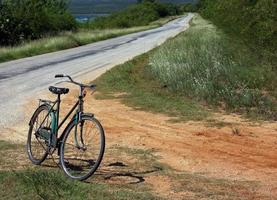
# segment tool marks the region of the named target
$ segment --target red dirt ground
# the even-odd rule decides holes
[[[138,110],[125,106],[118,100],[97,100],[89,95],[86,99],[87,104],[85,108],[88,111],[93,111],[104,127],[106,132],[106,142],[108,146],[112,146],[116,144],[120,146],[127,146],[131,148],[153,149],[160,157],[160,161],[169,165],[178,171],[184,171],[204,173],[208,177],[222,178],[234,180],[239,180],[256,181],[260,183],[259,193],[269,195],[274,198],[277,194],[277,122],[247,122],[240,117],[235,115],[231,115],[215,114],[214,119],[223,122],[225,126],[220,128],[207,126],[207,122],[190,122],[176,123],[168,122],[171,118],[161,114],[156,114]],[[19,139],[26,138],[27,128],[26,126],[19,126],[14,130],[5,130],[10,133],[6,139],[14,140],[15,136]],[[164,177],[157,177],[154,186],[159,190],[170,190]],[[66,107],[72,103],[73,97],[66,97],[64,102]],[[28,118],[33,108],[27,108]],[[151,177],[145,181],[151,182]],[[17,134],[24,132],[24,134]]]

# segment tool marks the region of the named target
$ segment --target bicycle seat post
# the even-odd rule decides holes
[[[57,118],[57,119],[56,123],[58,124],[56,124],[58,128],[59,121],[59,117],[60,109],[61,97],[60,99],[61,94],[58,94],[57,99],[57,111],[56,109],[57,114],[56,112]]]
[[[83,101],[84,95],[83,96],[84,91],[84,87],[80,86],[79,101],[79,117],[78,115],[80,121],[81,114],[83,113],[83,107],[84,99]]]

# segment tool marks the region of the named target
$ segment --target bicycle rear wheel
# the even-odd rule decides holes
[[[78,180],[84,180],[88,178],[96,171],[100,164],[102,160],[104,154],[105,144],[105,140],[104,131],[99,121],[93,117],[87,116],[83,116],[81,122],[80,120],[76,126],[74,120],[70,123],[66,131],[62,142],[60,146],[60,162],[63,169],[66,175],[73,179]]]
[[[39,165],[46,159],[48,155],[48,150],[47,152],[48,146],[48,141],[39,136],[39,130],[44,129],[45,131],[46,136],[48,135],[46,134],[51,134],[51,118],[49,114],[48,116],[49,108],[47,105],[42,105],[35,111],[29,125],[29,129],[27,143],[27,153],[29,158],[34,164]]]

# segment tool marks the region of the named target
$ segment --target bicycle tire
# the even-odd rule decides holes
[[[38,120],[39,115],[44,111],[48,113],[50,108],[49,107],[49,106],[45,104],[40,106],[39,106],[34,113],[31,119],[29,124],[29,128],[27,142],[27,153],[29,158],[32,162],[33,164],[38,165],[39,165],[47,158],[48,154],[47,147],[43,147],[43,143],[45,144],[45,141],[41,141],[42,143],[40,143],[38,139],[35,135],[36,129],[34,133],[33,130],[33,129],[38,127],[35,127],[36,120]],[[32,136],[34,136],[35,136],[41,148],[41,155],[38,157],[35,156],[33,151],[34,145],[32,145]],[[40,127],[41,124],[38,123]]]
[[[103,158],[105,149],[105,137],[104,130],[101,124],[98,120],[93,117],[84,115],[83,117],[82,115],[82,120],[78,122],[77,128],[80,122],[82,122],[85,124],[89,121],[93,123],[94,123],[97,128],[98,132],[98,136],[100,140],[99,154],[97,155],[97,159],[94,159],[90,157],[87,160],[83,158],[82,159],[78,158],[72,158],[72,154],[68,153],[65,149],[71,147],[76,150],[79,150],[76,145],[70,144],[70,139],[72,144],[73,142],[71,138],[73,133],[72,131],[76,125],[74,120],[70,122],[67,129],[65,130],[65,134],[60,145],[60,163],[65,174],[70,178],[76,180],[82,181],[87,179],[94,174],[94,173],[98,168]],[[81,165],[77,166],[73,161],[74,160],[79,162],[88,163],[93,163],[93,165],[88,171],[83,174],[82,175],[80,171],[85,166]],[[86,147],[87,145],[88,147],[87,139],[81,139],[83,140],[87,140],[82,144],[87,143]],[[92,131],[89,131],[89,134],[92,135]],[[87,151],[88,150],[83,150],[83,152]],[[79,173],[81,175],[75,175]]]

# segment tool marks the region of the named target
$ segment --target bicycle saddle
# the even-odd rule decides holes
[[[62,94],[66,94],[70,91],[69,90],[68,88],[60,88],[52,86],[50,86],[49,89],[49,91],[53,93],[54,94],[60,95]]]

